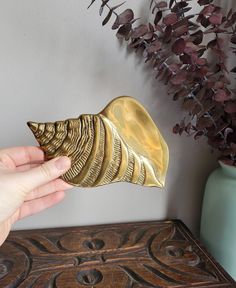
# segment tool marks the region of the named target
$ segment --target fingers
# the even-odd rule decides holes
[[[70,189],[73,187],[72,185],[68,184],[61,179],[56,179],[38,188],[37,188],[31,192],[26,196],[25,201],[29,201],[34,199],[43,197],[50,194],[54,193],[58,191],[62,191]]]
[[[65,192],[63,191],[59,191],[41,198],[32,200],[30,201],[24,202],[17,212],[17,217],[13,217],[16,218],[13,220],[19,220],[23,218],[40,212],[58,203],[63,200],[65,196]]]
[[[0,158],[5,155],[6,156],[16,165],[14,166],[25,165],[23,164],[34,163],[43,162],[44,160],[44,154],[42,150],[38,147],[30,146],[23,146],[21,147],[16,147],[0,150]]]
[[[21,191],[26,195],[31,191],[59,177],[63,174],[70,168],[71,164],[70,160],[68,157],[62,156],[64,157],[59,157],[49,161],[39,166],[24,172],[19,173],[16,175],[18,182],[24,191]]]
[[[39,164],[27,164],[23,165],[16,167],[16,171],[21,172],[26,171],[39,166]]]

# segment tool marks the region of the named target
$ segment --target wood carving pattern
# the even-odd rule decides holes
[[[50,288],[81,287],[108,288],[112,287],[119,288],[154,287],[160,288],[171,287],[181,288],[192,287],[235,287],[235,283],[213,260],[199,244],[194,240],[189,232],[180,221],[167,221],[165,222],[150,222],[127,224],[120,224],[58,229],[51,229],[11,232],[8,239],[0,249],[0,287],[29,287],[36,288],[45,287]]]
[[[88,187],[98,186],[116,182],[131,182],[139,185],[154,186],[163,186],[168,163],[168,148],[152,119],[146,111],[137,101],[130,97],[119,97],[111,102],[102,112],[96,115],[82,115],[76,119],[70,119],[53,123],[43,123],[27,122],[30,128],[34,134],[38,142],[45,153],[47,159],[51,159],[59,156],[66,156],[70,157],[72,164],[71,169],[62,176],[62,179],[75,186]]]

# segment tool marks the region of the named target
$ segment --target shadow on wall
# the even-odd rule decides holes
[[[149,94],[145,96],[145,105],[161,132],[169,147],[170,153],[170,158],[169,169],[166,182],[165,193],[168,193],[168,199],[166,211],[166,218],[178,218],[184,221],[190,227],[194,227],[192,232],[198,236],[200,225],[201,207],[204,189],[207,178],[210,173],[217,165],[217,153],[212,154],[210,148],[204,139],[195,140],[185,135],[180,136],[172,133],[173,126],[178,123],[183,119],[185,113],[181,110],[181,106],[180,102],[172,100],[173,96],[168,94],[168,87],[155,78],[156,73],[152,68],[150,64],[144,62],[144,58],[138,52],[135,58],[135,67],[141,70],[143,77],[143,82],[147,84],[151,89]],[[140,9],[139,14],[135,16],[144,15],[138,24],[150,22],[150,15],[145,2]],[[126,49],[126,55],[127,59],[135,51],[126,47],[127,41],[119,45],[121,50]]]

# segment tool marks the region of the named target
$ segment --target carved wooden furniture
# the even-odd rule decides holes
[[[51,288],[55,287],[60,288],[88,287],[101,288],[122,288],[155,287],[159,288],[172,287],[180,288],[195,287],[236,287],[235,283],[230,277],[214,260],[194,238],[182,222],[175,220],[173,221],[166,221],[120,224],[65,228],[19,231],[11,232],[7,240],[0,249],[0,287],[19,287],[36,288],[43,287]]]

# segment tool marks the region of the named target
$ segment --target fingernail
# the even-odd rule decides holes
[[[55,165],[58,170],[65,170],[70,168],[71,162],[69,158],[65,156],[61,157],[55,161]]]

